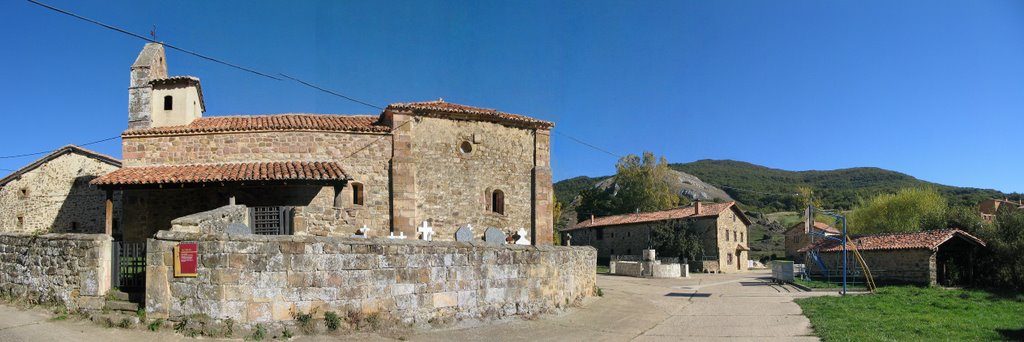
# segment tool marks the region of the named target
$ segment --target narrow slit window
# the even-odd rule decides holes
[[[24,227],[24,217],[22,216],[18,216],[17,219],[17,228],[21,229],[22,228]]]
[[[361,206],[362,204],[362,183],[352,183],[352,204],[357,206]]]
[[[500,190],[494,190],[492,193],[492,208],[491,208],[493,212],[499,214],[504,215],[504,193]]]
[[[363,184],[359,183],[352,183],[353,197],[353,205],[364,205],[364,188]]]
[[[163,104],[164,110],[172,110],[173,108],[173,97],[169,95],[165,96],[164,95],[164,99]]]

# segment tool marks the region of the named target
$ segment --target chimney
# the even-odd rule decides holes
[[[130,75],[128,125],[129,129],[152,127],[152,86],[149,82],[155,79],[163,79],[168,77],[164,46],[158,43],[147,43],[131,67]]]
[[[695,199],[694,204],[694,215],[699,215],[701,212],[701,203],[699,199]]]
[[[593,214],[591,214],[591,220],[590,218],[591,224],[595,224],[594,223],[595,218]]]

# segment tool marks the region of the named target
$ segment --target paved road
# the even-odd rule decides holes
[[[806,318],[792,299],[816,294],[799,292],[792,288],[772,285],[766,281],[767,275],[762,272],[742,275],[695,275],[688,279],[646,279],[610,276],[598,276],[598,283],[606,296],[563,314],[534,320],[515,319],[471,328],[451,329],[395,336],[414,341],[689,341],[746,340],[769,341],[817,341]],[[64,321],[58,322],[48,321],[50,315],[38,310],[24,310],[0,305],[0,342],[15,341],[195,341],[166,332],[156,333],[103,328],[88,322]],[[295,339],[299,341],[373,340],[387,342],[392,338],[361,334],[344,336],[308,336]]]
[[[612,276],[598,276],[598,284],[605,291],[603,297],[569,313],[537,320],[516,320],[474,328],[445,330],[406,336],[411,341],[606,341],[742,341],[746,340],[767,341],[819,341],[812,333],[809,321],[792,299],[823,294],[802,292],[793,288],[773,285],[767,281],[768,274],[763,272],[738,275],[719,275],[699,274],[687,279],[646,279]],[[379,337],[352,336],[349,340],[387,340]],[[302,341],[326,341],[331,340],[323,337],[304,337]]]

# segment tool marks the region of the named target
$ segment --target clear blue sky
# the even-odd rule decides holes
[[[1024,1],[625,1],[307,2],[204,2],[198,1],[98,3],[54,0],[47,3],[143,34],[156,25],[159,39],[266,72],[289,74],[375,104],[436,99],[498,109],[556,121],[556,129],[620,154],[650,150],[678,163],[708,158],[741,160],[776,168],[795,170],[876,166],[945,184],[1024,192]],[[18,0],[0,2],[0,58],[3,129],[0,155],[27,153],[116,136],[126,127],[129,68],[144,42]],[[365,114],[379,111],[308,89],[290,81],[273,81],[169,50],[170,74],[200,76],[209,115],[299,112]],[[613,174],[615,158],[555,135],[553,160],[555,179]],[[120,157],[119,142],[109,141],[88,147]],[[0,159],[0,168],[17,169],[35,158]]]

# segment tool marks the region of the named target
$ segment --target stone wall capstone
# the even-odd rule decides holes
[[[248,224],[248,211],[246,206],[242,205],[229,205],[215,209],[185,216],[172,220],[172,231],[176,231],[196,233],[222,234],[227,232],[228,226],[233,223]]]
[[[196,314],[248,324],[291,321],[295,315],[309,313],[322,317],[325,312],[375,314],[398,323],[414,326],[466,320],[483,320],[518,315],[527,316],[558,310],[593,295],[596,284],[595,270],[596,251],[590,247],[491,245],[480,242],[425,241],[306,236],[210,235],[162,231],[148,241],[146,308],[148,316],[174,319]],[[172,262],[173,245],[185,241],[199,243],[198,278],[174,278]]]
[[[33,303],[60,303],[70,308],[99,309],[103,306],[103,298],[110,288],[111,246],[111,237],[101,234],[55,234],[35,235],[15,233],[0,233],[0,293],[19,298],[24,298]]]

